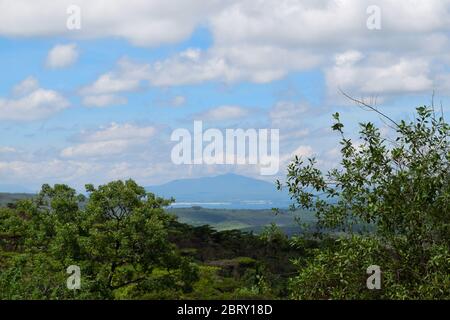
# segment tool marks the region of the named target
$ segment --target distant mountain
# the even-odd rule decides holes
[[[260,180],[233,174],[226,174],[213,177],[208,177],[189,179],[175,180],[159,186],[150,186],[145,189],[156,194],[167,198],[174,197],[176,200],[175,206],[188,207],[197,205],[208,208],[236,208],[259,209],[276,207],[285,208],[290,204],[289,197],[285,192],[281,192],[277,190],[275,184]]]
[[[29,193],[0,193],[0,207],[8,205],[10,203],[14,203],[20,200],[29,199],[33,197],[33,194]]]

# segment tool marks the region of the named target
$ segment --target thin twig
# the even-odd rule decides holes
[[[352,101],[358,104],[358,105],[366,107],[373,111],[377,113],[391,122],[398,128],[400,129],[399,125],[391,118],[385,114],[381,112],[371,105],[364,102],[364,101],[356,99],[352,97],[340,89],[339,89],[341,93],[342,94],[347,98]]]

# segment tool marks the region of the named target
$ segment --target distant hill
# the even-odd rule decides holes
[[[288,193],[277,191],[275,184],[260,180],[233,174],[226,174],[213,177],[206,177],[190,179],[175,180],[159,186],[150,186],[145,189],[156,194],[167,198],[174,197],[176,200],[175,206],[188,207],[196,205],[208,208],[233,208],[262,209],[275,207],[286,208],[290,203]]]
[[[28,199],[33,197],[33,194],[27,193],[0,193],[0,207],[8,205],[10,203],[14,203],[18,201],[19,200]]]
[[[239,209],[218,209],[196,208],[172,208],[167,211],[177,216],[180,222],[196,226],[208,225],[219,231],[230,230],[252,231],[257,233],[270,224],[274,223],[289,235],[297,234],[301,230],[295,218],[301,217],[301,221],[311,226],[315,225],[316,221],[314,214],[306,211],[300,211],[292,212],[288,210],[281,210],[276,215],[272,210],[266,209],[257,210]]]

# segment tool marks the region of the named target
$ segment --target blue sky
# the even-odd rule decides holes
[[[340,95],[340,89],[358,98],[376,102],[378,107],[396,119],[412,117],[416,106],[430,103],[432,93],[448,115],[450,84],[450,1],[342,1],[320,0],[183,1],[141,0],[96,1],[2,0],[0,7],[0,184],[22,185],[36,191],[42,183],[67,183],[79,189],[86,183],[103,183],[113,179],[133,178],[143,185],[153,185],[176,179],[232,172],[271,181],[284,175],[284,168],[293,155],[316,156],[325,169],[338,163],[336,138],[329,130],[332,112],[340,111],[351,135],[357,140],[357,123],[364,120],[378,122],[387,136],[391,134],[375,115],[361,109]],[[281,169],[276,176],[262,177],[256,165],[174,165],[170,158],[172,131],[178,128],[192,128],[194,120],[203,120],[205,128],[260,128],[279,129]],[[81,29],[67,29],[67,8],[74,4],[80,8]],[[376,5],[380,28],[371,29],[366,22],[375,17],[366,10],[371,5]]]

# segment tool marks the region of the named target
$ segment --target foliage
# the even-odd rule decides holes
[[[146,192],[133,181],[117,181],[95,188],[91,185],[86,186],[89,198],[77,195],[75,191],[66,185],[44,186],[36,199],[21,202],[17,209],[19,213],[3,208],[0,223],[0,230],[9,234],[2,237],[3,247],[21,252],[8,259],[0,277],[2,288],[1,298],[12,299],[20,297],[24,299],[81,298],[114,298],[118,289],[131,286],[130,297],[136,297],[136,292],[158,290],[163,282],[155,280],[154,270],[158,269],[170,274],[171,281],[167,285],[176,290],[187,291],[191,290],[192,283],[197,280],[197,267],[186,258],[179,255],[175,246],[168,241],[167,226],[173,218],[164,213],[163,207],[171,203]],[[65,288],[67,275],[64,270],[71,265],[79,265],[82,271],[82,282],[83,290],[72,292]],[[150,288],[150,284],[155,284],[155,288]]]
[[[164,210],[170,201],[156,197],[131,181],[115,181],[97,188],[87,184],[87,196],[80,195],[66,185],[44,186],[37,196],[27,198],[7,208],[0,208],[0,299],[254,299],[287,298],[288,277],[284,275],[294,271],[290,258],[298,256],[298,250],[290,247],[288,238],[274,226],[268,227],[268,232],[275,232],[276,236],[270,238],[236,230],[217,231],[208,226],[192,226],[178,222],[175,217]],[[65,286],[69,275],[65,271],[69,265],[78,265],[81,271],[81,290],[70,290]]]
[[[341,230],[349,234],[355,234],[355,226],[369,226],[370,232],[362,232],[361,228],[357,229],[361,236],[345,237],[320,250],[315,251],[312,258],[302,264],[297,261],[300,274],[291,281],[292,296],[297,299],[328,298],[350,299],[361,298],[410,298],[450,298],[450,257],[449,253],[450,239],[450,148],[449,139],[450,127],[442,116],[437,117],[433,108],[418,107],[416,120],[396,122],[368,105],[364,105],[381,114],[393,125],[395,139],[391,140],[382,136],[380,130],[372,123],[360,123],[359,141],[355,143],[344,135],[344,127],[338,113],[334,114],[335,122],[331,128],[341,135],[341,166],[325,173],[317,168],[317,161],[313,158],[304,160],[297,156],[288,167],[287,183],[283,186],[279,182],[279,188],[287,187],[294,202],[294,206],[314,211],[318,219],[320,230]],[[372,264],[381,266],[384,287],[378,294],[364,289],[365,269]]]
[[[268,223],[275,220],[265,212],[236,211],[208,210],[201,208],[179,209],[175,211],[190,223],[195,218],[198,224],[214,224],[215,229],[210,225],[190,225],[179,222],[166,208],[172,201],[157,197],[132,181],[116,181],[97,187],[86,185],[87,195],[81,195],[67,185],[42,186],[41,192],[35,197],[20,196],[17,204],[1,198],[6,207],[0,207],[0,299],[321,299],[450,299],[450,170],[449,125],[430,108],[418,107],[415,121],[397,123],[370,106],[364,105],[385,117],[396,133],[393,139],[383,136],[374,123],[360,123],[359,141],[354,142],[344,134],[344,126],[337,113],[332,129],[341,136],[341,166],[323,173],[314,158],[304,160],[298,157],[289,165],[286,184],[278,186],[288,188],[294,202],[293,209],[303,214],[304,229],[295,236],[287,235],[286,229],[294,220],[278,210],[278,221],[287,222],[283,227]],[[367,268],[372,265],[381,266],[382,290],[367,290]],[[81,290],[69,290],[66,286],[67,266],[78,265],[81,271]],[[259,235],[247,228],[246,220],[257,220]],[[227,230],[241,225],[242,230]]]

